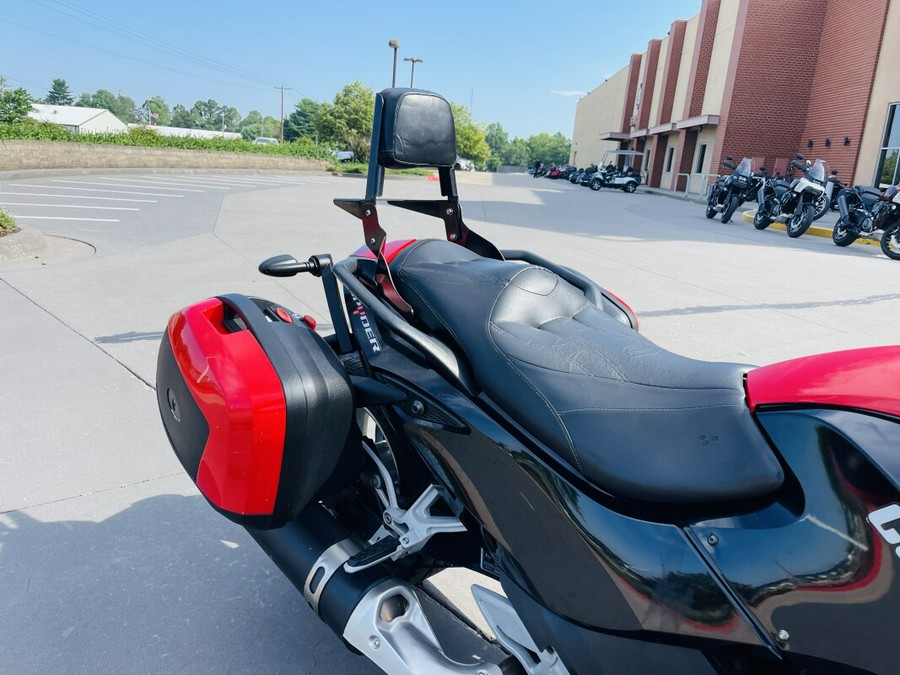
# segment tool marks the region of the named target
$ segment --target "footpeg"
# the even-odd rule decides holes
[[[398,539],[392,536],[388,536],[372,544],[347,560],[345,564],[345,568],[347,572],[354,572],[366,569],[382,562],[392,557],[397,551],[403,549]]]

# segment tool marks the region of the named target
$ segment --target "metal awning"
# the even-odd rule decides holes
[[[717,126],[719,122],[719,115],[702,115],[694,117],[687,118],[675,123],[675,129],[684,129],[701,126]]]
[[[648,129],[648,135],[655,135],[668,133],[676,129],[675,123],[665,123]]]

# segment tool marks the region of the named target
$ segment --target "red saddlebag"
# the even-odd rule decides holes
[[[317,494],[334,471],[348,435],[353,416],[353,399],[348,377],[333,351],[315,331],[280,307],[240,295],[228,295],[196,303],[172,315],[162,340],[157,365],[157,398],[166,433],[182,465],[203,494],[216,509],[240,525],[260,529],[279,527],[291,519]]]

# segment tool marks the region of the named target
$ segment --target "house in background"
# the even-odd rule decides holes
[[[128,131],[128,126],[108,110],[101,108],[95,108],[41,104],[33,104],[33,110],[28,116],[36,121],[60,125],[71,131],[79,133],[123,133]]]
[[[222,131],[176,127],[129,123],[128,128],[146,129],[151,130],[163,136],[188,137],[206,139],[223,138],[229,140],[240,140],[242,137],[241,133]]]

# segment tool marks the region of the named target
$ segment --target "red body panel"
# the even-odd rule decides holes
[[[795,359],[755,369],[748,373],[746,388],[751,411],[762,405],[795,403],[834,406],[867,410],[900,416],[900,346],[885,346],[836,352]]]
[[[208,423],[209,434],[200,462],[196,483],[204,495],[214,504],[223,510],[242,515],[272,515],[278,488],[285,440],[286,406],[281,382],[265,353],[250,331],[229,332],[223,325],[223,303],[217,299],[211,299],[191,306],[172,316],[168,326],[169,336],[177,364],[190,392]]]
[[[408,240],[399,240],[386,242],[384,246],[384,254],[386,262],[391,263],[398,253],[410,245],[418,241],[412,238]],[[362,247],[352,254],[352,257],[363,258],[374,260],[376,259],[375,255],[366,247]]]

